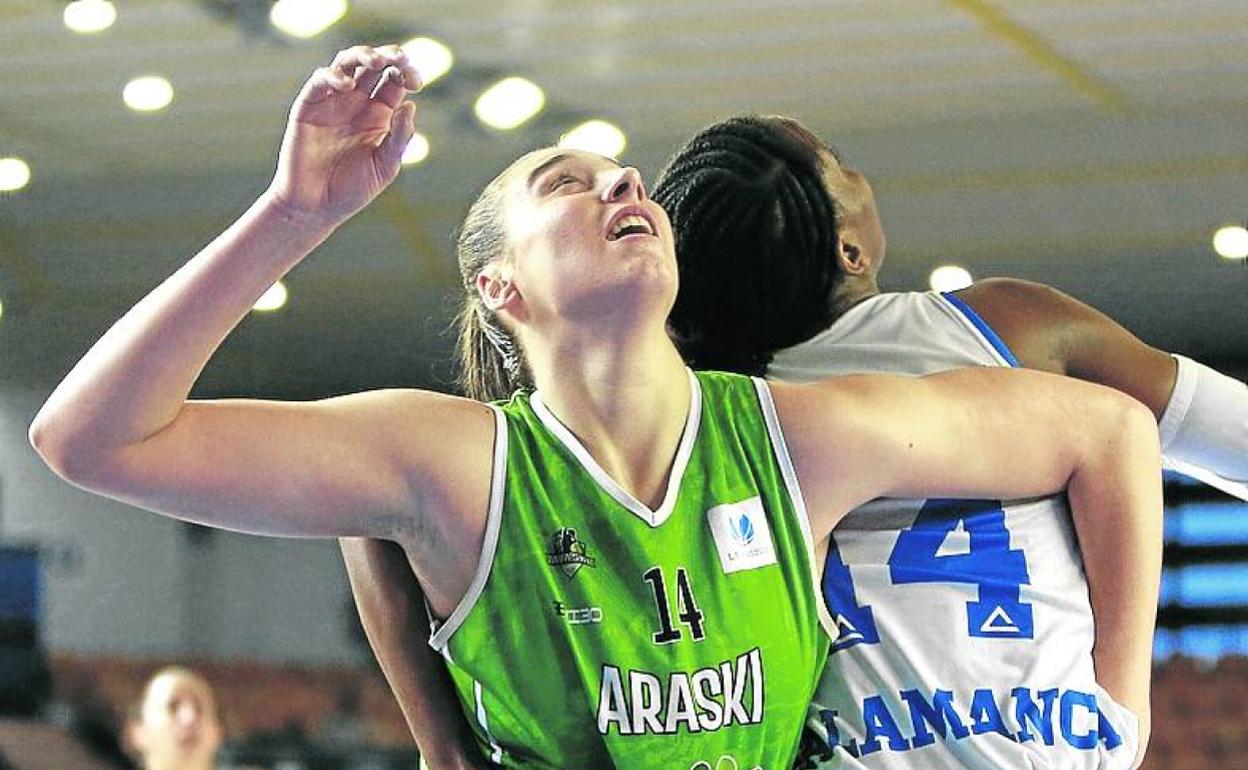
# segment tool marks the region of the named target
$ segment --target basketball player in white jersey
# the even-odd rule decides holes
[[[956,294],[879,292],[877,276],[885,255],[885,238],[869,183],[809,132],[786,118],[735,118],[705,129],[676,154],[660,177],[654,196],[670,213],[676,233],[682,287],[670,323],[683,353],[693,366],[764,373],[780,380],[809,381],[848,373],[885,372],[919,375],[964,366],[1023,366],[1065,374],[1119,388],[1147,404],[1159,419],[1167,463],[1241,497],[1248,497],[1248,387],[1195,362],[1151,348],[1097,311],[1045,286],[1014,280],[986,280]],[[1129,768],[1139,763],[1148,737],[1147,691],[1127,710],[1098,683],[1095,624],[1116,608],[1095,601],[1099,562],[1084,537],[1084,560],[1065,500],[1061,496],[1021,501],[876,500],[841,521],[829,541],[821,589],[837,635],[812,713],[806,766],[824,768]]]
[[[1248,389],[1194,362],[1152,349],[1100,313],[1052,289],[1019,281],[985,281],[954,296],[879,293],[876,277],[884,256],[884,236],[868,183],[794,122],[746,117],[705,129],[674,157],[661,178],[655,196],[673,214],[682,280],[673,325],[683,351],[697,365],[801,379],[870,371],[917,373],[973,365],[1025,365],[1118,387],[1149,405],[1160,420],[1169,464],[1245,497]],[[855,513],[838,530],[822,586],[839,633],[819,703],[813,707],[809,761],[820,767],[894,768],[1130,767],[1142,748],[1134,715],[1107,697],[1094,676],[1092,606],[1069,514],[1060,498],[1000,505],[926,501],[877,502]],[[484,767],[462,739],[462,720],[438,705],[448,700],[436,662],[424,647],[419,592],[402,555],[375,541],[342,541],[364,625],[432,768]]]

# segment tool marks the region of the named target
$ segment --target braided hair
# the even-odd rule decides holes
[[[682,355],[694,367],[763,375],[775,351],[806,340],[833,322],[832,293],[839,274],[836,261],[837,211],[821,177],[820,141],[794,121],[779,117],[741,116],[722,121],[702,130],[671,158],[660,175],[652,196],[670,215],[680,269],[680,288],[668,325]]]

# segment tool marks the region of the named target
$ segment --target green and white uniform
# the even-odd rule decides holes
[[[803,719],[830,641],[819,625],[809,524],[767,387],[761,380],[716,373],[690,374],[692,403],[662,504],[654,511],[619,487],[543,404],[540,393],[518,394],[496,408],[497,430],[489,517],[478,571],[463,601],[430,640],[446,659],[459,696],[487,757],[508,767],[667,770],[784,770],[794,758]]]

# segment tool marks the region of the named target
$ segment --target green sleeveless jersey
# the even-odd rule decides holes
[[[444,655],[461,702],[486,756],[506,767],[643,770],[787,770],[795,754],[803,721],[829,644],[819,622],[808,521],[767,387],[761,380],[719,373],[691,374],[693,401],[662,504],[653,511],[616,484],[542,402],[539,393],[518,395],[495,407],[498,424],[489,516],[479,570],[463,601],[430,641]]]

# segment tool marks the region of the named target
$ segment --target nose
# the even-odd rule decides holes
[[[624,167],[617,171],[604,191],[604,201],[609,202],[616,202],[625,201],[631,198],[640,202],[646,200],[647,196],[641,176],[637,169],[633,167]]]
[[[200,710],[196,705],[189,703],[180,704],[175,714],[175,718],[178,723],[184,725],[190,725],[199,721],[200,715]]]

